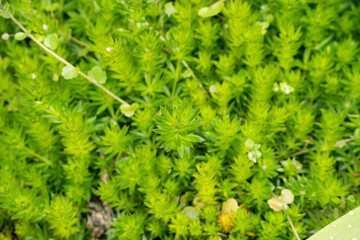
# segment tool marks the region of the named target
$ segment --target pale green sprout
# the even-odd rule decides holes
[[[246,143],[245,141],[245,146],[250,149],[252,149],[253,148],[255,144],[254,143],[251,139],[247,139]]]
[[[289,94],[295,90],[293,87],[284,82],[280,82],[280,84],[276,83],[275,83],[273,87],[273,91],[277,92],[280,91],[286,94]]]
[[[249,139],[247,139],[246,143],[245,141],[245,145],[248,149],[252,150],[248,153],[248,158],[255,163],[256,163],[258,158],[260,158],[262,154],[259,150],[261,146],[260,144],[255,144],[253,140]]]
[[[176,13],[176,10],[173,4],[173,2],[170,2],[166,3],[164,7],[165,7],[165,12],[168,17],[171,17],[172,14]]]
[[[120,107],[121,112],[127,117],[132,117],[135,113],[135,112],[139,106],[139,104],[138,103],[134,103],[130,105],[124,104],[123,103]]]
[[[288,83],[282,82],[280,84],[280,90],[286,94],[288,94],[294,91],[294,88],[287,84]]]
[[[264,35],[266,34],[267,30],[268,29],[270,25],[269,22],[256,22],[257,25],[261,26],[261,34]]]

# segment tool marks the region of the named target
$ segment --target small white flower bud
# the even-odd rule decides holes
[[[5,34],[2,34],[1,38],[4,40],[8,40],[9,38],[9,34],[7,33],[3,33]]]

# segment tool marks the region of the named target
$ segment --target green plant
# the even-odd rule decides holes
[[[1,0],[0,8],[0,239],[248,239],[275,240],[280,239],[349,239],[360,238],[356,224],[358,217],[360,173],[359,155],[360,133],[360,77],[359,38],[360,4],[354,0],[219,0],[130,0],[55,0],[49,1]]]

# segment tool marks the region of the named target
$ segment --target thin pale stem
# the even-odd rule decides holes
[[[90,48],[90,46],[84,42],[76,38],[72,37],[71,38],[70,40],[78,44],[79,45],[83,46],[87,48]]]
[[[98,87],[109,95],[115,99],[119,102],[126,105],[130,105],[124,100],[118,97],[106,88],[97,82],[93,80],[84,73],[80,71],[79,70],[79,74],[93,84]],[[30,34],[27,36],[31,39],[42,48],[47,52],[66,65],[74,69],[76,67],[64,59],[62,58],[54,52],[49,49],[39,41],[33,36]],[[28,31],[27,30],[20,22],[19,23],[15,17],[8,13],[9,18],[20,27],[22,31],[26,33]]]
[[[29,153],[43,162],[49,165],[51,165],[51,161],[50,161],[47,159],[46,159],[31,149],[29,148],[27,148],[27,149]]]
[[[292,229],[294,233],[297,240],[301,240],[301,239],[298,234],[292,221],[290,217],[288,216],[290,215],[286,215]]]

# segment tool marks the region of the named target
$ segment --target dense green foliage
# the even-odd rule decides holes
[[[291,218],[300,237],[304,239],[360,204],[359,186],[360,182],[360,77],[359,38],[360,6],[357,0],[228,0],[219,2],[206,0],[94,0],[19,0],[3,1],[1,6],[0,31],[0,187],[0,239],[89,239],[93,238],[116,239],[258,239],[265,240],[296,239],[286,216]],[[293,203],[276,212],[268,206],[268,200],[279,194],[289,188],[295,197]],[[32,36],[77,68],[66,66],[34,43]],[[129,104],[122,104],[98,87],[102,85]],[[8,15],[13,15],[28,30],[25,34]],[[226,201],[237,206],[228,210]]]

